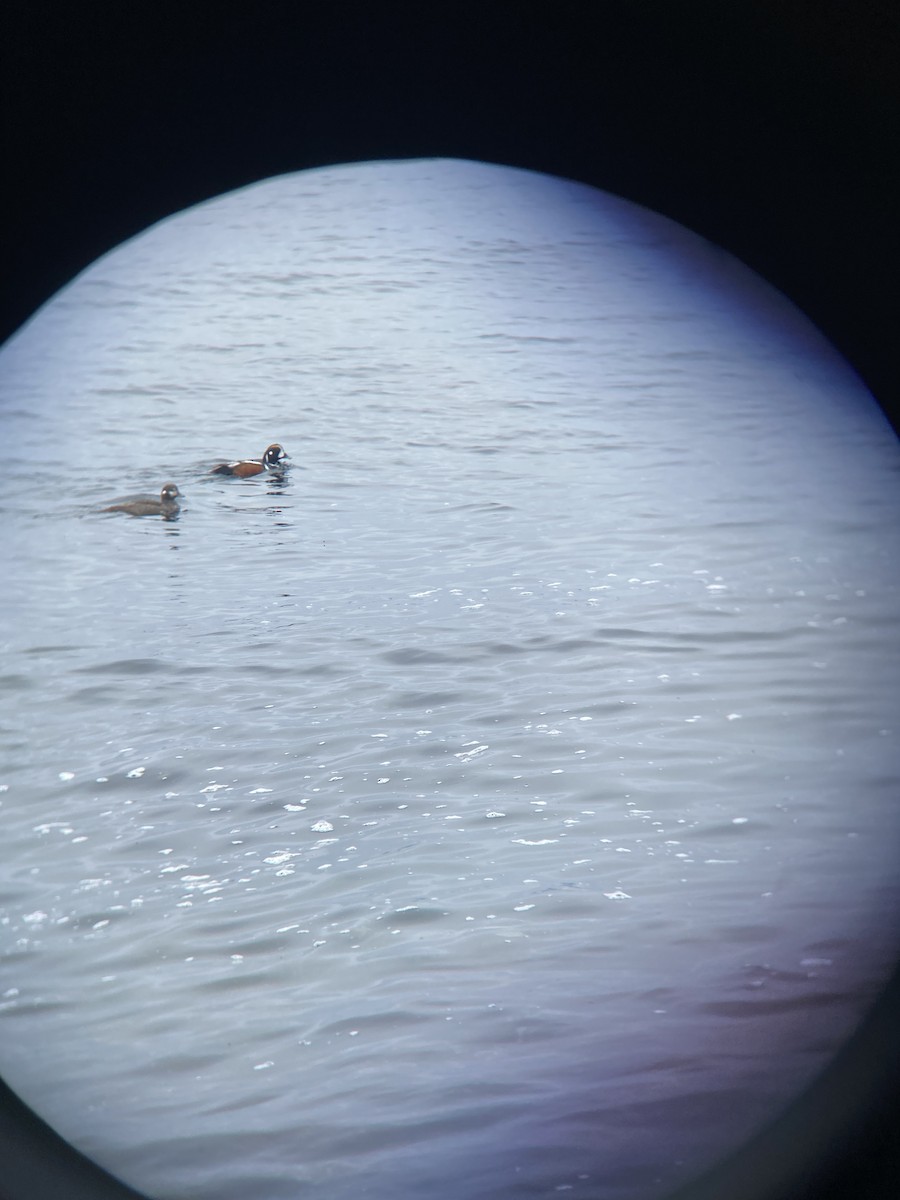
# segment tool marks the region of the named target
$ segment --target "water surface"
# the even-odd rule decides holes
[[[365,164],[278,178],[177,215],[106,256],[66,288],[0,353],[3,434],[12,452],[0,484],[3,517],[0,1072],[21,1095],[75,1145],[152,1197],[227,1200],[548,1197],[653,1200],[733,1149],[813,1080],[866,1013],[897,954],[897,445],[870,395],[803,317],[726,255],[663,219],[584,186],[480,163],[427,161]],[[99,512],[122,493],[158,490],[170,478],[186,495],[177,521]],[[207,474],[216,459],[259,454],[278,439],[293,458],[285,476],[234,481]]]

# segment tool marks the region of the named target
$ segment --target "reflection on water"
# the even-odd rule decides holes
[[[79,1147],[151,1195],[179,1197],[381,1197],[658,1196],[733,1148],[822,1068],[871,1003],[896,950],[896,638],[896,446],[869,396],[803,319],[717,251],[648,214],[579,186],[474,163],[367,164],[275,180],[183,214],[109,255],[66,290],[0,355],[4,434],[20,449],[0,483],[5,557],[16,583],[2,592],[3,895],[0,1069],[18,1091]],[[170,477],[185,495],[178,519],[113,520],[96,512],[109,494],[155,489]],[[220,446],[252,449],[278,438],[292,453],[290,471],[242,480],[209,474]]]

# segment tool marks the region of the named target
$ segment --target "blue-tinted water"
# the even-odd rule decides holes
[[[224,1200],[361,1197],[656,1197],[730,1151],[814,1078],[865,1012],[897,952],[897,445],[869,395],[796,311],[718,251],[661,219],[580,185],[468,162],[367,163],[277,179],[179,215],[104,258],[50,303],[0,355],[6,471],[0,481],[4,541],[0,1072],[62,1134],[151,1196]],[[157,491],[171,478],[186,495],[177,521],[98,512],[122,493]],[[285,476],[233,481],[207,474],[216,459],[258,455],[277,439],[293,458]]]

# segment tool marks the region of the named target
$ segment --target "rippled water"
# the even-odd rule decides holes
[[[654,1197],[705,1168],[773,1116],[821,1069],[866,1011],[897,953],[897,447],[873,400],[800,315],[724,255],[661,219],[582,186],[485,165],[444,161],[368,164],[277,179],[186,212],[105,257],[50,303],[0,355],[7,468],[0,481],[4,539],[0,1071],[71,1142],[151,1196],[219,1200],[376,1197]],[[173,479],[187,498],[177,521],[99,512],[116,497]],[[284,478],[225,479],[207,474],[216,459],[259,454],[278,439],[293,459]]]

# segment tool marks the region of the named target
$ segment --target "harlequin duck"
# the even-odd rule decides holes
[[[212,468],[211,473],[231,476],[246,477],[254,476],[267,471],[282,469],[283,463],[288,457],[282,446],[278,444],[273,444],[268,447],[260,460],[238,460],[226,463],[222,463]]]
[[[167,483],[161,490],[159,499],[149,496],[136,496],[124,499],[103,509],[104,512],[124,512],[134,516],[160,515],[166,518],[174,517],[179,511],[180,506],[179,499],[181,495],[177,486],[173,483]]]

